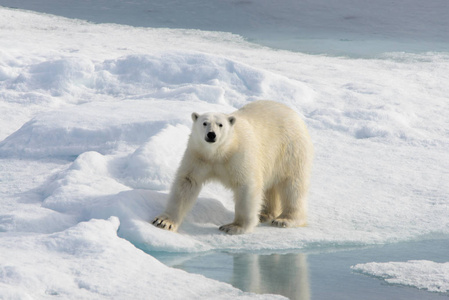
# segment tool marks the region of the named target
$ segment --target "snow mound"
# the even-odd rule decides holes
[[[356,265],[351,267],[354,270],[361,273],[380,278],[391,284],[397,284],[409,286],[427,290],[432,292],[449,293],[449,263],[437,263],[432,261],[422,260],[411,260],[406,262],[369,263]]]
[[[192,103],[196,103],[196,109],[230,111],[235,107],[239,107],[250,101],[262,98],[284,100],[295,98],[305,102],[312,101],[314,92],[302,83],[262,70],[220,57],[198,53],[186,52],[169,52],[158,55],[131,55],[98,63],[84,59],[76,59],[72,57],[55,60],[49,60],[24,66],[17,72],[18,76],[7,78],[0,83],[0,87],[7,87],[8,98],[10,102],[21,102],[24,95],[36,104],[44,98],[49,103],[63,107],[35,117],[0,143],[0,156],[41,157],[73,157],[87,151],[110,152],[123,142],[136,145],[145,143],[156,133],[168,124],[187,123],[192,109]],[[78,104],[76,110],[67,104]],[[63,98],[67,102],[61,104]]]
[[[68,94],[77,95],[80,89],[88,84],[95,69],[94,65],[91,60],[69,57],[69,58],[50,60],[37,63],[26,66],[18,76],[10,81],[9,88],[24,93],[31,93],[42,94],[47,93],[53,97],[57,97]]]
[[[313,97],[314,93],[309,87],[289,78],[243,64],[223,57],[195,52],[168,51],[157,55],[129,55],[100,62],[71,56],[55,59],[50,58],[27,64],[19,65],[14,61],[7,61],[2,63],[0,86],[9,89],[3,92],[10,102],[19,102],[19,99],[25,97],[35,102],[44,99],[48,101],[59,102],[58,97],[64,96],[67,101],[75,103],[103,100],[114,98],[143,99],[151,98],[187,101],[202,101],[210,103],[223,104],[239,107],[248,101],[263,98],[289,99],[294,98],[309,102]]]
[[[308,117],[312,119],[315,124],[321,128],[326,128],[345,133],[358,139],[371,139],[384,142],[392,142],[397,143],[403,141],[414,143],[424,143],[429,139],[424,130],[415,125],[418,122],[415,114],[406,110],[400,110],[394,106],[388,105],[380,107],[366,103],[362,100],[359,107],[341,109],[333,107],[320,108],[311,112]]]
[[[103,153],[111,153],[124,143],[135,145],[143,144],[153,135],[163,128],[170,121],[186,122],[190,117],[191,109],[189,105],[175,102],[171,105],[176,106],[178,113],[163,109],[168,106],[160,101],[146,101],[128,100],[128,101],[108,103],[104,102],[95,102],[77,106],[76,111],[71,108],[62,109],[39,115],[25,124],[17,131],[0,143],[0,155],[5,156],[35,157],[51,157],[72,158],[88,151],[97,151]]]
[[[3,236],[0,246],[0,299],[44,299],[52,297],[87,299],[107,299],[118,298],[143,299],[149,297],[148,290],[153,298],[179,299],[183,298],[192,299],[199,296],[216,295],[220,299],[273,299],[277,296],[255,295],[245,293],[228,285],[198,275],[188,274],[182,271],[169,268],[152,257],[137,249],[130,243],[118,237],[116,233],[120,225],[118,218],[114,217],[105,220],[92,220],[80,223],[62,232],[29,236],[24,237],[15,235]],[[181,281],[183,288],[178,288]]]
[[[158,189],[162,190],[166,189],[170,186],[175,173],[180,163],[183,153],[185,150],[190,132],[190,128],[184,125],[179,124],[175,126],[169,125],[163,129],[158,133],[150,138],[150,140],[139,147],[132,153],[126,161],[122,174],[122,180],[128,185],[137,188]]]
[[[106,61],[102,64],[95,85],[97,89],[109,94],[137,98],[155,98],[172,99],[186,101],[201,101],[219,104],[226,104],[236,107],[242,106],[246,101],[264,98],[297,98],[306,101],[310,100],[312,93],[306,86],[292,80],[227,59],[199,53],[171,52],[155,56],[129,56],[119,59]],[[280,95],[279,91],[284,91]]]

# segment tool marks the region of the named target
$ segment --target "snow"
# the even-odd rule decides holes
[[[0,295],[2,299],[44,299],[57,296],[66,299],[156,299],[162,297],[170,299],[179,299],[179,290],[182,290],[183,296],[187,298],[207,299],[212,294],[218,299],[269,299],[276,296],[258,296],[246,294],[226,284],[211,280],[199,275],[188,275],[184,271],[171,269],[117,236],[117,231],[120,225],[118,218],[113,217],[107,220],[92,220],[88,222],[82,222],[66,230],[52,234],[44,234],[30,235],[25,233],[16,235],[6,234],[2,235],[0,266]]]
[[[432,292],[440,292],[444,293],[449,292],[449,263],[440,263],[424,260],[412,260],[405,262],[398,262],[374,263],[359,264],[352,267],[352,269],[358,272],[383,279],[390,284],[397,284],[411,286],[420,289],[425,289]]]
[[[163,297],[172,298],[208,298],[212,296],[254,298],[275,297],[245,294],[228,285],[166,267],[151,256],[154,251],[183,252],[223,251],[250,252],[314,251],[406,241],[429,236],[443,238],[449,235],[449,163],[447,156],[449,141],[449,102],[449,56],[446,52],[417,54],[389,53],[375,59],[320,56],[271,49],[246,42],[239,36],[228,33],[193,30],[143,28],[112,24],[94,24],[79,20],[0,7],[0,210],[0,299],[48,298],[52,295],[86,299]],[[251,234],[230,237],[216,229],[233,218],[232,194],[218,185],[207,185],[178,233],[163,231],[148,223],[164,209],[173,177],[184,150],[190,130],[192,112],[218,111],[230,112],[256,99],[272,99],[289,105],[303,117],[310,129],[316,152],[309,202],[309,227],[294,229],[280,229],[261,225]],[[442,280],[449,281],[447,271]]]

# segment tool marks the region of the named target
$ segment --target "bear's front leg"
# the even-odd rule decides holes
[[[187,212],[191,209],[201,189],[202,181],[198,179],[197,172],[193,169],[187,172],[185,172],[181,169],[178,173],[170,193],[168,203],[164,213],[156,217],[151,223],[155,226],[166,230],[177,231],[178,228]]]
[[[218,229],[229,234],[241,234],[245,233],[250,232],[256,227],[259,222],[259,213],[262,202],[262,197],[261,188],[259,188],[259,185],[249,185],[241,187],[234,191],[235,197],[235,218],[233,223],[227,224],[220,227]]]

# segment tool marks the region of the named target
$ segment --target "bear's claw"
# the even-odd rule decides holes
[[[242,234],[246,232],[246,231],[242,226],[231,223],[232,224],[223,225],[219,227],[219,230],[229,234]]]
[[[289,227],[288,224],[288,222],[281,220],[274,220],[271,222],[273,226],[280,227],[284,227],[282,228]]]
[[[302,227],[307,225],[306,221],[304,220],[299,219],[283,218],[277,218],[271,222],[272,227],[273,226],[285,228],[298,227]]]
[[[152,222],[153,225],[159,228],[171,231],[176,231],[176,225],[170,220],[166,217],[162,216],[157,216]]]

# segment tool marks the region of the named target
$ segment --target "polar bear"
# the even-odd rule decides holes
[[[203,185],[210,180],[217,180],[234,192],[235,216],[233,223],[221,226],[220,230],[230,234],[240,234],[252,231],[259,222],[269,222],[276,227],[294,227],[306,225],[307,204],[306,199],[313,155],[313,146],[305,124],[295,111],[285,105],[272,101],[255,101],[228,115],[219,113],[192,114],[193,126],[187,147],[176,175],[165,211],[151,222],[156,226],[171,231],[177,230],[187,212],[191,209]]]

